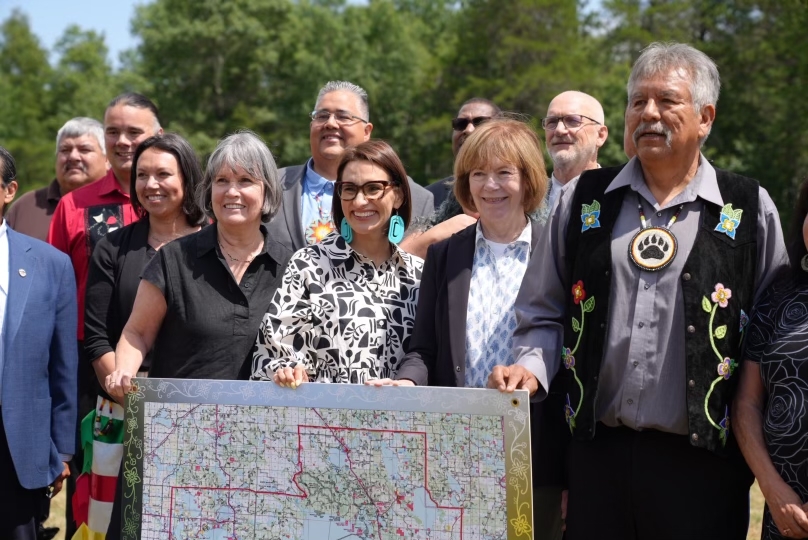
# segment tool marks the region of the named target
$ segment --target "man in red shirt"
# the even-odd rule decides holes
[[[15,230],[46,242],[51,220],[60,199],[68,193],[97,180],[104,176],[109,168],[104,145],[104,129],[102,124],[95,119],[83,117],[77,117],[67,121],[59,130],[56,139],[57,145],[56,154],[55,179],[46,187],[26,193],[13,204],[6,214],[7,223]]]
[[[139,144],[151,136],[162,133],[156,105],[144,96],[136,93],[125,93],[114,98],[107,107],[104,117],[104,135],[107,159],[111,167],[107,174],[97,181],[69,193],[60,200],[52,219],[48,235],[48,242],[69,255],[72,261],[77,286],[79,367],[78,382],[79,399],[78,404],[78,424],[85,415],[95,408],[95,402],[99,387],[89,359],[84,358],[83,340],[84,328],[84,299],[90,258],[96,243],[108,233],[136,221],[138,217],[130,203],[130,178],[133,155]],[[74,480],[68,482],[68,501],[66,530],[66,538],[72,538],[75,530],[71,506],[72,493],[75,488]],[[78,469],[70,478],[75,479],[82,466],[83,456],[79,448],[72,462]]]

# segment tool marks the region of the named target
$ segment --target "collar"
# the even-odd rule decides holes
[[[306,165],[306,169],[303,180],[303,192],[311,195],[312,196],[316,196],[330,189],[330,192],[333,193],[333,188],[334,182],[327,179],[318,174],[313,168],[313,158],[310,158]]]
[[[105,176],[98,180],[98,193],[102,196],[108,195],[116,192],[121,195],[129,198],[129,194],[124,193],[119,183],[114,174],[113,169],[110,168]]]
[[[0,239],[2,239],[7,233],[7,223],[5,219],[4,218],[2,222],[0,225]]]
[[[55,178],[49,185],[47,189],[46,195],[48,201],[57,202],[62,198],[61,190],[57,180]]]
[[[341,263],[352,258],[363,264],[374,264],[370,259],[354,250],[336,230],[315,246],[324,248],[329,259],[335,263]],[[393,252],[390,258],[385,261],[397,266],[403,266],[408,267],[412,266],[413,258],[411,254],[404,252],[398,245],[393,244]]]
[[[562,188],[566,185],[578,180],[578,179],[584,171],[580,174],[570,179],[567,183],[563,183],[556,178],[553,171],[551,175],[551,181],[556,188]],[[601,169],[601,164],[597,163],[597,169]],[[586,169],[589,170],[591,169]]]
[[[215,251],[218,244],[218,224],[215,222],[210,225],[201,227],[201,230],[195,233],[197,241],[197,258],[201,258],[213,249]],[[278,252],[274,249],[275,244],[271,239],[265,224],[261,223],[259,227],[264,238],[264,248],[262,253],[268,253],[273,259],[277,261],[281,260]]]
[[[521,243],[527,245],[528,249],[531,249],[532,231],[532,222],[528,217],[527,223],[517,239],[507,245],[511,247]],[[485,243],[491,240],[486,239],[483,233],[481,220],[478,220],[476,225],[475,244],[479,244],[481,242]]]
[[[669,207],[695,201],[697,197],[722,207],[724,203],[719,189],[715,170],[705,157],[700,153],[699,165],[694,177],[682,192],[665,206]],[[639,193],[651,204],[659,210],[661,209],[649,189],[645,181],[640,162],[635,155],[606,188],[606,193],[628,186],[634,191]]]

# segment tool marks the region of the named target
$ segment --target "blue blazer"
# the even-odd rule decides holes
[[[21,485],[28,490],[49,486],[64,469],[60,455],[72,455],[75,450],[77,422],[77,344],[75,332],[77,317],[76,288],[74,274],[69,257],[47,244],[9,229],[7,230],[9,246],[9,288],[3,332],[2,417],[11,456]]]

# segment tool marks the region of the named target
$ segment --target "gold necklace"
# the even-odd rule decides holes
[[[223,253],[227,256],[230,261],[235,262],[241,262],[250,263],[254,260],[257,255],[254,256],[250,258],[242,260],[234,257],[224,248],[221,242],[219,242],[219,245]]]

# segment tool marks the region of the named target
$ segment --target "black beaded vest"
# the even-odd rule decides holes
[[[724,208],[704,200],[700,224],[693,246],[680,275],[685,312],[686,388],[690,444],[725,455],[731,440],[729,410],[736,382],[742,335],[753,300],[757,257],[757,223],[759,188],[757,181],[717,169],[717,181]],[[566,392],[565,417],[574,437],[579,440],[589,440],[595,436],[597,388],[609,320],[609,302],[622,300],[610,298],[611,246],[612,232],[628,186],[606,193],[606,189],[623,167],[587,171],[580,179],[574,194],[567,231],[566,246],[568,262],[566,280],[571,286],[567,302],[561,366],[556,384],[563,386]]]

